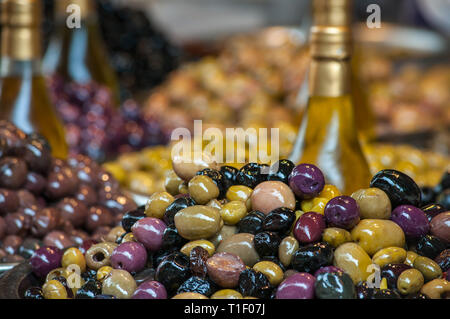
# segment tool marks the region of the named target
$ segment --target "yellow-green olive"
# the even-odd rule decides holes
[[[117,246],[117,244],[109,242],[104,242],[93,245],[87,251],[85,255],[87,266],[92,269],[96,270],[104,266],[110,266],[110,260],[112,253]]]
[[[391,211],[392,209],[390,200],[386,193],[382,190],[377,188],[360,189],[350,196],[355,199],[359,207],[361,219],[389,219],[391,215]]]
[[[254,190],[249,187],[242,185],[234,185],[230,187],[229,187],[226,194],[226,197],[228,201],[237,201],[235,200],[241,201],[245,203],[248,211],[252,210],[251,209],[251,196],[253,191]]]
[[[405,249],[398,247],[388,247],[380,250],[376,253],[375,254],[372,258],[373,263],[378,265],[381,267],[391,263],[402,263],[404,262],[406,258],[406,254],[407,254]]]
[[[404,247],[405,243],[405,236],[403,231],[397,224],[390,220],[374,219],[363,219],[351,230],[352,240],[357,243],[371,256],[375,254],[379,250],[388,247]]]
[[[213,199],[207,203],[206,206],[212,207],[220,210],[221,208],[222,210],[223,205],[220,201],[216,199]]]
[[[269,261],[261,261],[257,263],[253,266],[254,270],[262,273],[267,277],[269,281],[273,286],[277,286],[282,282],[284,274],[282,269],[276,263]]]
[[[419,292],[424,284],[424,278],[422,274],[419,270],[413,268],[405,270],[401,273],[397,280],[397,288],[401,294],[405,295],[412,294]]]
[[[414,261],[413,267],[418,270],[422,273],[424,277],[426,282],[439,278],[442,274],[442,271],[440,267],[436,262],[431,259],[427,257],[421,256],[417,256],[415,260]]]
[[[189,256],[192,249],[198,246],[199,246],[203,248],[208,251],[209,255],[211,256],[213,255],[215,251],[215,247],[212,242],[211,242],[207,240],[194,240],[196,241],[191,241],[185,244],[180,250],[185,255]]]
[[[344,243],[337,248],[334,253],[334,265],[340,268],[350,276],[355,284],[359,283],[361,281],[365,281],[371,273],[368,267],[372,264],[372,260],[366,252],[362,247],[355,243]]]
[[[344,243],[349,242],[352,240],[350,232],[344,229],[335,227],[332,227],[324,229],[322,236],[323,241],[324,241],[328,243],[332,246],[336,248]]]
[[[175,196],[179,194],[179,188],[183,181],[173,170],[171,170],[166,173],[165,178],[164,184],[165,188],[166,191],[173,196]]]
[[[190,159],[190,157],[187,161],[183,153],[173,153],[172,156],[172,166],[174,171],[179,177],[185,181],[189,181],[195,176],[197,172],[205,168],[218,169],[219,165],[215,162],[213,157],[207,153],[203,153],[197,158]]]
[[[182,293],[176,295],[171,299],[209,299],[206,296],[198,293],[190,292],[186,292]]]
[[[208,176],[204,175],[196,175],[189,181],[188,186],[188,190],[190,195],[196,203],[203,205],[207,204],[209,201],[218,197],[220,192],[218,187],[214,181]]]
[[[413,251],[409,250],[408,250],[406,255],[406,259],[405,259],[404,263],[412,267],[414,266],[414,262],[415,260],[419,255]]]
[[[42,288],[42,292],[45,299],[68,299],[68,294],[66,289],[62,283],[60,281],[52,279],[45,283]]]
[[[175,225],[180,235],[184,238],[189,240],[193,240],[209,238],[216,234],[220,230],[223,225],[223,222],[220,214],[218,210],[211,207],[199,205],[194,205],[183,209],[176,213],[174,219]]]
[[[105,239],[108,242],[116,242],[118,238],[119,238],[126,232],[122,226],[117,226],[113,228],[112,228],[106,236]]]
[[[167,207],[174,201],[174,197],[170,194],[167,192],[157,192],[153,194],[152,194],[147,203],[145,209],[145,213],[147,217],[152,217],[162,219],[166,210]]]
[[[86,262],[85,258],[83,254],[79,249],[73,247],[71,248],[70,248],[65,251],[61,260],[62,268],[66,268],[71,265],[75,265],[79,267],[80,272],[84,272],[86,269]]]
[[[293,257],[296,251],[298,250],[299,246],[299,242],[292,236],[286,236],[281,242],[278,249],[278,256],[281,263],[286,267],[288,267],[291,263]]]
[[[133,277],[130,273],[124,270],[118,269],[112,269],[103,281],[102,284],[102,294],[112,295],[120,299],[130,299],[137,287],[136,282]]]
[[[241,201],[230,201],[224,205],[220,211],[221,216],[223,220],[226,225],[234,225],[238,223],[247,213],[247,209],[245,203]]]
[[[430,280],[427,284],[426,282],[421,289],[421,293],[432,299],[440,299],[444,297],[450,293],[450,282],[444,279],[435,279],[431,281]]]
[[[103,281],[110,273],[113,269],[112,267],[108,266],[104,266],[97,270],[97,272],[96,277],[98,281]]]
[[[211,295],[210,299],[243,299],[243,298],[242,294],[237,291],[233,289],[223,289],[217,291],[212,295]]]

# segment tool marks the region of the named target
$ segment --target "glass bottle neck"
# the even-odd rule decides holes
[[[309,76],[309,81],[310,97],[337,97],[351,94],[351,70],[350,59],[313,58],[310,65]]]

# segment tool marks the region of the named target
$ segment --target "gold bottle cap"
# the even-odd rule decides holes
[[[2,26],[1,45],[1,50],[2,56],[17,60],[24,60],[39,59],[41,54],[41,26],[43,9],[41,0],[1,0],[1,22]]]
[[[93,12],[95,12],[95,5],[93,0],[57,0],[55,4],[55,14],[58,15],[67,15],[67,9],[69,5],[76,5],[80,7],[80,11],[81,17],[84,17]]]
[[[330,26],[313,26],[311,29],[311,53],[312,57],[341,59],[349,58],[351,56],[352,48],[352,35],[351,31],[348,27]]]
[[[352,10],[353,0],[313,0],[313,11],[314,25],[344,26],[350,26],[352,21]]]

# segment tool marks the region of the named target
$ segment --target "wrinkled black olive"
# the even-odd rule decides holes
[[[268,279],[265,275],[260,272],[256,271],[252,269],[246,269],[240,273],[239,277],[238,286],[239,292],[244,296],[250,296],[265,299],[270,297],[272,293],[272,287]]]
[[[191,276],[190,265],[189,258],[181,252],[177,251],[170,254],[161,261],[156,270],[155,279],[161,283],[162,283],[169,293],[175,292],[180,286],[184,282]]]
[[[263,229],[266,231],[271,231],[279,233],[281,236],[289,232],[296,218],[295,212],[291,209],[284,207],[279,208],[275,209],[270,212],[269,213],[264,220],[263,225]]]
[[[295,164],[289,160],[286,159],[282,159],[277,162],[271,166],[269,175],[268,176],[267,180],[270,181],[280,181],[285,183],[288,184],[288,178],[295,166]]]
[[[185,244],[187,243],[187,240],[180,236],[176,227],[173,224],[168,226],[167,227],[164,232],[163,236],[162,249],[166,249],[173,248],[173,247],[180,248]]]
[[[255,249],[260,257],[274,256],[278,256],[278,248],[281,242],[281,239],[277,233],[273,232],[264,231],[264,232],[257,233],[254,237],[253,241],[254,243]]]
[[[204,279],[199,277],[193,276],[183,282],[177,291],[177,294],[188,292],[198,293],[209,297],[209,296],[213,294],[217,289],[213,282],[209,279]]]
[[[263,174],[262,169],[264,167],[268,167],[268,165],[253,163],[248,163],[241,168],[238,173],[236,179],[237,184],[244,185],[249,187],[254,188],[260,183],[267,180],[268,174]]]
[[[322,267],[331,265],[333,258],[333,249],[329,244],[325,243],[317,243],[306,246],[300,247],[295,253],[293,257],[291,262],[292,268],[298,271],[303,272],[313,273],[317,270]]]
[[[196,175],[204,175],[210,177],[214,182],[217,186],[219,190],[219,199],[224,198],[227,190],[226,185],[225,179],[220,171],[208,168],[204,168],[206,169],[201,170],[196,173]]]
[[[239,233],[248,233],[255,234],[263,230],[263,222],[265,218],[265,214],[259,211],[253,211],[249,213],[238,222],[237,227]]]
[[[237,168],[230,166],[223,166],[220,168],[220,172],[222,173],[224,180],[224,186],[226,190],[233,185],[235,185],[236,181],[236,177],[239,171]]]
[[[421,202],[421,194],[420,189],[416,183],[407,175],[399,171],[390,169],[386,169],[378,172],[372,179],[370,183],[370,187],[378,188],[384,191],[388,196],[391,202],[393,209],[400,205],[411,205],[419,207]]]
[[[439,265],[443,272],[446,272],[450,270],[450,249],[445,249],[433,260]]]

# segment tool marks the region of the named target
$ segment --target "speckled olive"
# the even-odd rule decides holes
[[[151,217],[147,217],[137,221],[131,228],[133,234],[138,241],[143,244],[145,248],[151,251],[156,251],[161,248],[163,242],[163,238],[164,232],[166,228],[166,224],[161,220],[156,218]]]
[[[221,243],[221,242],[237,233],[238,231],[237,227],[236,226],[224,225],[217,234],[210,238],[209,237],[209,241],[211,241],[215,247],[218,247]]]
[[[265,214],[261,212],[257,211],[253,211],[249,213],[239,221],[237,225],[238,229],[238,232],[243,233],[248,233],[255,234],[263,230],[263,222],[265,218]]]
[[[254,239],[254,235],[247,233],[238,233],[222,241],[216,250],[217,253],[226,252],[234,254],[240,257],[244,262],[247,266],[251,267],[261,259],[257,252],[255,248]]]
[[[432,299],[439,299],[444,298],[449,295],[448,294],[450,291],[450,282],[444,279],[434,279],[423,285],[421,289],[421,293]]]
[[[326,226],[324,216],[320,214],[312,212],[308,212],[300,216],[295,225],[293,233],[296,239],[301,243],[310,243],[318,241],[322,237],[322,233]]]
[[[439,278],[442,276],[442,271],[438,264],[436,262],[429,258],[423,256],[419,256],[415,259],[413,267],[418,270],[422,273],[424,277],[426,282],[430,281],[434,279]]]
[[[246,203],[247,209],[247,210],[251,210],[251,197],[253,190],[253,189],[247,186],[243,185],[234,185],[229,188],[228,189],[226,193],[226,199],[229,201],[233,201],[238,200],[243,202]]]
[[[389,289],[396,289],[397,285],[398,278],[403,271],[413,268],[407,264],[403,264],[399,263],[401,264],[388,264],[382,267],[381,270],[381,277],[386,279],[387,281],[387,285]]]
[[[268,231],[276,232],[282,236],[289,232],[293,226],[294,222],[296,218],[295,212],[291,209],[286,207],[281,207],[273,210],[268,214],[264,220],[263,225],[263,230]]]
[[[378,188],[369,188],[365,189],[362,189],[355,192],[350,196],[355,199],[358,205],[361,219],[389,219],[391,215],[391,211],[392,209],[390,200],[386,193],[382,190]]]
[[[189,278],[191,274],[189,262],[189,257],[180,252],[171,253],[161,261],[156,270],[155,279],[159,282],[163,284],[169,294],[175,292],[181,284]]]
[[[316,280],[316,278],[310,274],[306,273],[297,273],[290,276],[281,283],[278,287],[276,293],[276,299],[314,299],[314,287]]]
[[[426,214],[429,221],[431,222],[432,219],[439,214],[445,212],[446,210],[444,207],[438,204],[432,203],[434,204],[429,204],[422,207],[421,208],[422,211]]]
[[[388,247],[386,248],[381,249],[377,252],[376,252],[372,258],[373,263],[378,265],[378,266],[382,267],[388,264],[395,263],[402,263],[405,261],[406,257],[407,254],[405,249],[398,247]]]
[[[423,236],[428,233],[430,228],[428,220],[424,212],[418,208],[410,205],[401,205],[393,209],[391,219],[401,227],[407,237],[411,238],[415,238]]]
[[[289,176],[294,168],[295,164],[289,160],[285,159],[281,159],[275,163],[270,167],[270,171],[267,180],[270,181],[279,181],[288,184],[289,180]]]
[[[27,289],[26,290],[24,293],[24,299],[30,299],[34,300],[45,299],[41,288],[39,287],[31,287]]]
[[[447,243],[450,243],[450,212],[445,212],[439,214],[432,219],[430,225],[431,230],[431,234],[439,238]]]
[[[260,257],[264,257],[277,256],[278,254],[278,248],[281,242],[280,236],[274,232],[265,231],[258,233],[254,236],[254,240],[253,240],[256,251]]]
[[[238,223],[247,213],[247,209],[245,203],[241,201],[231,201],[223,205],[223,206],[220,210],[220,214],[223,220],[226,225],[234,225]]]
[[[210,299],[243,299],[243,298],[242,294],[237,291],[233,289],[222,289],[217,291],[212,295],[211,295]]]
[[[189,181],[188,185],[188,189],[190,196],[194,199],[197,204],[203,205],[208,203],[209,201],[218,197],[220,192],[219,188],[213,180],[209,176],[203,175],[196,175]]]
[[[448,272],[450,269],[450,249],[446,249],[442,251],[434,260],[440,267],[443,270],[441,271]]]
[[[283,271],[280,266],[279,267],[276,263],[269,261],[261,261],[257,263],[253,266],[254,270],[262,273],[267,277],[271,285],[275,287],[279,285],[283,279]]]
[[[301,247],[295,252],[291,262],[292,268],[300,272],[304,272],[313,273],[321,267],[331,265],[333,260],[333,251],[332,247],[325,243],[316,243]]]
[[[126,213],[124,215],[121,222],[122,226],[126,232],[130,232],[132,227],[137,221],[146,217],[145,212],[145,206],[141,206],[136,209]]]
[[[214,254],[215,250],[215,246],[210,241],[206,240],[194,240],[196,241],[191,241],[185,244],[180,250],[183,253],[188,256],[189,256],[192,249],[198,246],[199,246],[205,249],[211,257]]]
[[[316,278],[315,285],[315,294],[317,298],[322,299],[355,299],[356,293],[354,285],[351,277],[347,274],[343,272],[327,272],[319,274]]]
[[[297,240],[293,237],[291,236],[286,236],[281,242],[278,249],[278,257],[281,263],[286,267],[287,267],[291,264],[292,258],[294,254],[297,250],[299,248],[299,244]]]
[[[435,259],[447,246],[446,243],[441,240],[437,237],[432,235],[425,235],[419,239],[416,245],[416,252],[421,255],[427,257],[431,259]]]
[[[237,286],[239,278],[240,273],[245,269],[245,264],[239,256],[230,253],[225,252],[221,253],[217,253],[207,260],[207,268],[209,277],[217,284],[221,287],[226,288],[233,288]]]
[[[167,226],[168,225],[174,224],[174,216],[181,210],[188,207],[195,205],[195,203],[192,198],[188,197],[179,197],[181,198],[177,198],[167,207],[163,217],[163,220]]]
[[[344,243],[337,248],[334,253],[334,265],[342,269],[345,273],[349,274],[355,284],[361,281],[366,280],[370,273],[368,270],[368,266],[372,264],[372,262],[369,256],[362,247],[355,243]]]
[[[147,217],[153,217],[157,218],[162,219],[167,208],[174,200],[173,196],[166,192],[155,192],[157,193],[152,194],[147,203],[145,209],[145,213]]]
[[[104,280],[102,284],[102,294],[111,295],[115,296],[116,298],[123,299],[130,299],[137,288],[136,282],[129,272],[125,270],[117,269],[113,269],[110,273]]]
[[[63,253],[61,250],[55,247],[42,247],[35,251],[35,252],[31,258],[30,261],[33,273],[37,276],[42,278],[46,276],[50,271],[61,266],[61,260]]]
[[[372,179],[370,183],[370,187],[378,188],[382,190],[387,194],[394,209],[398,206],[403,205],[411,205],[416,207],[420,206],[421,200],[421,194],[420,189],[416,183],[407,175],[399,171],[390,169],[386,169],[378,172]]]
[[[309,199],[315,197],[323,190],[325,183],[325,179],[323,174],[319,168],[311,164],[300,164],[295,167],[292,171],[289,177],[289,185],[295,195],[302,199]]]
[[[98,244],[92,245],[87,251],[85,255],[87,266],[92,269],[96,270],[104,266],[110,266],[110,260],[112,253],[117,246],[117,244],[108,242],[104,242]]]
[[[352,197],[346,196],[339,196],[330,200],[326,205],[324,210],[324,214],[326,221],[328,225],[345,229],[351,229],[360,221],[359,212],[359,208],[357,202]]]
[[[340,228],[332,227],[331,227],[324,229],[324,230],[322,234],[322,239],[325,243],[326,242],[335,248],[336,248],[343,244],[352,240],[350,232],[344,229]]]
[[[260,211],[266,214],[276,209],[281,207],[285,207],[291,209],[291,210],[295,208],[295,198],[294,194],[287,184],[277,181],[267,181],[259,184],[255,187],[252,193],[251,198],[252,209]]]
[[[174,220],[176,228],[177,228],[180,235],[184,238],[190,240],[209,238],[217,233],[223,225],[223,222],[220,214],[218,210],[207,206],[195,205],[183,209],[176,213]]]
[[[398,278],[397,283],[397,288],[401,294],[405,295],[412,294],[419,292],[422,287],[424,283],[424,278],[421,272],[416,269],[409,269],[402,272]]]
[[[141,243],[135,242],[125,242],[116,247],[113,252],[111,256],[111,264],[113,268],[117,269],[121,269],[125,270],[129,272],[137,272],[141,270],[145,267],[147,260],[147,252],[145,248]]]
[[[272,292],[272,288],[268,279],[264,274],[253,269],[248,268],[241,272],[239,276],[238,289],[241,294],[246,297],[250,296],[258,298],[269,298]]]
[[[370,219],[363,219],[351,232],[352,240],[356,242],[371,256],[381,249],[388,247],[404,247],[405,243],[405,236],[403,231],[397,224],[390,220]]]

